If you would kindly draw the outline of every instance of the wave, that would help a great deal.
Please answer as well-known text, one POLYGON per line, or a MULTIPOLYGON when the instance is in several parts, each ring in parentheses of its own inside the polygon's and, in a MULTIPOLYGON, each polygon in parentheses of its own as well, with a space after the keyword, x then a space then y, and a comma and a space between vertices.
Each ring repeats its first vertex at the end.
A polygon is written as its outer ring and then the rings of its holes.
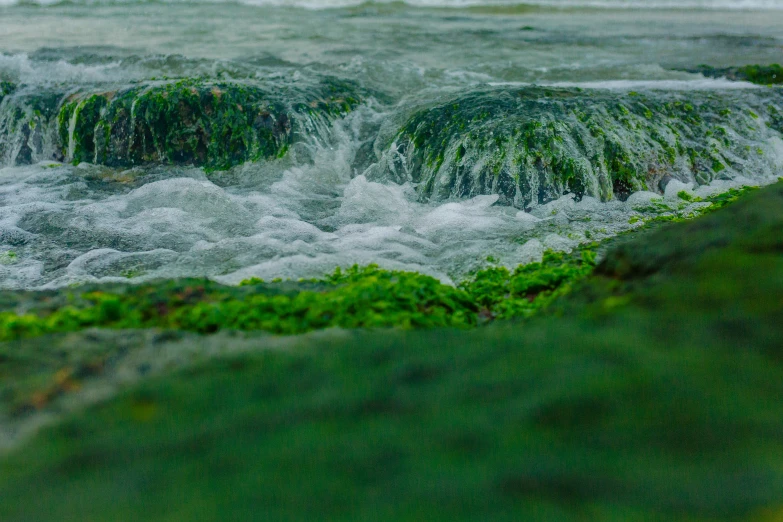
MULTIPOLYGON (((572 8, 625 9, 668 9, 725 10, 783 10, 783 1, 779 0, 522 0, 357 0, 159 0, 163 3, 181 4, 188 3, 234 3, 262 7, 284 7, 317 10, 346 8, 377 4, 396 4, 414 7, 441 8, 519 7, 572 8)), ((150 0, 0 0, 0 6, 31 5, 47 6, 64 4, 85 5, 120 4, 135 4, 150 3, 150 0)))

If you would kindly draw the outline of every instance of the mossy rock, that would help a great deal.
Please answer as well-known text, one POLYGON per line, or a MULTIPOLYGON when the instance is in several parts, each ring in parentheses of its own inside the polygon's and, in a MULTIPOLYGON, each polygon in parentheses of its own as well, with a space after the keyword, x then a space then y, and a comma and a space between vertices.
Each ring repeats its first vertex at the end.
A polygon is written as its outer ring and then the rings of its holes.
POLYGON ((519 88, 481 88, 414 113, 400 131, 390 149, 394 151, 385 174, 401 182, 412 181, 423 199, 443 200, 454 197, 470 197, 482 194, 499 194, 503 203, 523 207, 544 203, 568 193, 598 197, 603 200, 624 198, 635 190, 658 190, 659 181, 667 176, 703 184, 727 176, 731 170, 772 173, 775 159, 757 151, 773 137, 780 137, 781 129, 775 124, 783 106, 783 94, 776 90, 759 92, 703 91, 651 91, 643 93, 556 88, 529 87, 519 88))
POLYGON ((713 78, 726 78, 732 80, 745 81, 761 85, 776 85, 783 84, 783 67, 777 63, 770 65, 748 65, 740 67, 717 68, 706 65, 701 65, 694 69, 688 71, 691 72, 700 73, 705 76, 713 78))
POLYGON ((200 337, 153 332, 85 332, 0 344, 6 390, 16 375, 28 376, 44 415, 57 415, 57 409, 46 409, 45 400, 56 392, 94 404, 67 415, 0 459, 0 519, 11 522, 31 520, 162 521, 252 520, 262 513, 265 520, 494 521, 543 521, 760 522, 778 520, 783 512, 783 307, 783 263, 780 230, 783 225, 783 188, 783 183, 753 194, 707 217, 642 233, 611 249, 595 274, 567 297, 560 314, 468 331, 343 331, 285 340, 222 335, 200 337), (176 372, 162 371, 125 386, 111 400, 96 393, 118 359, 133 362, 179 352, 187 360, 197 344, 202 355, 194 366, 181 361, 176 372))
POLYGON ((144 84, 117 91, 99 92, 81 92, 71 95, 63 104, 58 117, 59 137, 66 160, 74 162, 88 162, 113 166, 125 166, 155 163, 202 166, 209 170, 221 170, 245 162, 284 156, 293 141, 296 126, 313 119, 333 119, 347 113, 361 102, 362 96, 354 84, 327 77, 311 90, 281 89, 277 92, 254 85, 236 82, 209 82, 193 80, 144 84))
POLYGON ((417 273, 382 270, 376 266, 353 267, 345 271, 338 269, 326 278, 308 281, 267 283, 252 278, 238 287, 222 285, 212 281, 187 279, 131 285, 91 285, 68 290, 0 292, 0 311, 0 327, 0 341, 44 335, 48 333, 84 330, 89 327, 126 328, 160 327, 209 333, 223 330, 264 331, 277 334, 293 334, 333 327, 351 328, 370 327, 425 328, 443 327, 470 328, 497 318, 525 317, 540 311, 555 299, 569 291, 573 283, 589 275, 594 267, 595 253, 587 247, 571 254, 547 252, 542 262, 521 266, 513 272, 499 266, 479 271, 457 288, 417 273))

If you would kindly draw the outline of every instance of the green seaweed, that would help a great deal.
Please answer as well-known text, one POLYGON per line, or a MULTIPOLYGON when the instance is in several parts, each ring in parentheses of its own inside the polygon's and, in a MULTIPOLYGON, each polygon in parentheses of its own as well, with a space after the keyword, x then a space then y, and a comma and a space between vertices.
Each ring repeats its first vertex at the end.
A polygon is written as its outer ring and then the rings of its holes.
POLYGON ((9 95, 15 92, 17 88, 16 84, 6 81, 0 81, 0 103, 2 103, 4 97, 9 95))
POLYGON ((541 262, 522 265, 511 271, 504 267, 490 267, 477 271, 472 277, 460 284, 460 288, 470 295, 472 301, 481 306, 480 318, 485 321, 496 319, 507 319, 521 317, 530 317, 544 309, 556 299, 570 292, 574 284, 583 279, 591 273, 595 265, 596 252, 591 248, 585 247, 572 254, 546 252, 541 262))

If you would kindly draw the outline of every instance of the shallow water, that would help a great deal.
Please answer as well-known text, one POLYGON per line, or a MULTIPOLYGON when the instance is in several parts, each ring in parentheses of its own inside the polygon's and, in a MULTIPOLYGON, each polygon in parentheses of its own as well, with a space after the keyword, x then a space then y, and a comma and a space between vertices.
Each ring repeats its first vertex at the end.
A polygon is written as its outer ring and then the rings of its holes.
MULTIPOLYGON (((726 96, 739 111, 766 104, 770 89, 682 71, 705 63, 716 67, 781 62, 783 3, 775 0, 647 2, 627 0, 510 2, 416 1, 391 3, 263 1, 237 3, 133 2, 0 2, 0 80, 22 85, 25 92, 115 89, 163 78, 252 82, 269 86, 304 85, 327 74, 350 80, 369 93, 360 106, 345 117, 295 129, 296 140, 286 157, 247 163, 219 173, 188 166, 156 165, 125 167, 61 163, 54 145, 45 141, 25 166, 11 146, 0 169, 0 288, 34 288, 100 280, 145 280, 158 277, 207 276, 232 284, 250 276, 293 278, 323 275, 340 265, 376 263, 386 267, 421 271, 451 282, 491 260, 510 266, 539 259, 545 249, 563 250, 634 227, 666 206, 687 213, 688 205, 676 195, 683 188, 704 194, 739 185, 767 183, 783 173, 783 144, 778 133, 747 119, 734 121, 729 133, 759 155, 751 159, 728 147, 720 153, 729 160, 719 176, 698 177, 685 168, 666 173, 674 178, 664 192, 655 184, 623 201, 601 193, 550 195, 514 206, 496 193, 424 198, 416 181, 419 171, 393 176, 387 167, 401 158, 394 137, 414 111, 440 106, 456 97, 482 89, 524 88, 532 84, 624 95, 636 90, 651 99, 726 96)), ((12 110, 12 101, 3 100, 0 112, 12 110)))

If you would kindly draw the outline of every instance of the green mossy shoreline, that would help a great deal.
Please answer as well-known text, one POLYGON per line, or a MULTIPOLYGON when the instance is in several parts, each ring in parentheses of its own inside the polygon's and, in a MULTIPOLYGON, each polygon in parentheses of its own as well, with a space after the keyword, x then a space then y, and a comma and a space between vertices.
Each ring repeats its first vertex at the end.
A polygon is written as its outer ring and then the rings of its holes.
POLYGON ((594 265, 595 252, 586 249, 572 255, 548 253, 542 262, 523 266, 512 272, 504 268, 487 268, 457 288, 443 284, 431 277, 413 273, 382 270, 375 266, 353 267, 344 272, 338 270, 326 279, 309 281, 267 284, 262 281, 247 281, 240 287, 225 286, 208 280, 180 280, 149 284, 99 287, 40 293, 8 293, 0 296, 5 308, 32 307, 24 313, 0 312, 0 341, 98 327, 123 329, 156 327, 210 333, 224 329, 250 331, 260 330, 278 334, 295 334, 331 327, 353 328, 396 327, 402 328, 473 327, 494 319, 531 315, 568 290, 571 284, 590 273, 594 265))
MULTIPOLYGON (((284 349, 264 337, 199 336, 220 354, 220 347, 243 342, 256 349, 205 360, 128 385, 114 398, 70 414, 0 459, 0 518, 5 521, 42 520, 312 520, 356 520, 729 521, 770 522, 783 515, 783 234, 783 183, 777 183, 700 218, 626 236, 611 246, 593 272, 545 313, 523 322, 501 322, 479 329, 348 331, 288 338, 284 349)), ((0 343, 3 366, 18 376, 96 343, 90 331, 0 343)), ((187 350, 195 336, 153 338, 117 331, 118 349, 90 371, 56 376, 62 393, 72 394, 111 367, 111 358, 138 351, 187 350)))

